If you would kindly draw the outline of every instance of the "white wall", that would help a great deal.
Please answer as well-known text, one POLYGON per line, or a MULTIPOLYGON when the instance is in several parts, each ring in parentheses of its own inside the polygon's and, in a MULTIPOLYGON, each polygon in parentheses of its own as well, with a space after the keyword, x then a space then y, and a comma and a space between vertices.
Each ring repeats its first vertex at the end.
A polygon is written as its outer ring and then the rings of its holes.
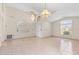
POLYGON ((1 11, 0 16, 0 38, 1 40, 2 32, 2 15, 1 17, 2 11, 2 5, 0 3, 0 13, 1 11))
POLYGON ((4 16, 3 11, 2 4, 0 4, 0 38, 2 42, 4 39, 4 25, 3 20, 4 22, 4 16))
POLYGON ((72 35, 71 36, 67 36, 66 38, 79 39, 79 25, 78 27, 79 23, 79 17, 66 17, 62 19, 54 22, 52 24, 52 36, 56 36, 63 37, 60 33, 60 21, 68 19, 66 20, 72 20, 72 35))
MULTIPOLYGON (((4 22, 5 24, 3 25, 3 27, 6 27, 1 30, 5 30, 5 31, 3 31, 5 33, 5 35, 9 35, 11 34, 14 35, 14 38, 29 37, 29 36, 35 36, 36 34, 35 30, 36 30, 35 24, 31 22, 31 14, 30 13, 26 13, 27 12, 22 11, 12 7, 9 7, 9 6, 5 5, 5 12, 4 13, 5 15, 4 15, 5 19, 4 19, 4 22), (28 33, 19 33, 17 32, 17 24, 18 24, 18 22, 19 22, 23 20, 25 21, 25 23, 28 23, 27 28, 30 27, 30 29, 29 29, 30 31, 28 33), (33 28, 33 30, 30 30, 31 29, 33 28), (32 26, 33 25, 33 26, 32 26)), ((60 35, 60 27, 59 27, 60 26, 60 23, 59 22, 54 22, 54 23, 52 23, 52 33, 49 32, 51 31, 50 23, 49 22, 42 22, 42 30, 44 30, 41 33, 43 37, 46 37, 46 36, 51 36, 51 34, 53 35, 56 35, 56 36, 62 36, 60 35)), ((59 18, 64 17, 64 16, 74 16, 74 15, 77 15, 77 13, 72 13, 72 12, 71 13, 67 14, 69 11, 67 13, 64 11, 63 12, 59 12, 59 13, 57 12, 58 13, 53 15, 53 18, 50 19, 49 17, 49 20, 52 20, 55 19, 55 20, 58 19, 59 20, 59 18), (60 14, 62 14, 60 15, 60 14), (64 12, 65 12, 65 13, 64 12)), ((79 20, 77 20, 78 18, 71 18, 71 19, 74 19, 73 21, 75 23, 73 24, 74 27, 73 27, 73 35, 72 36, 73 38, 78 38, 79 34, 78 34, 78 30, 77 29, 79 29, 79 27, 76 27, 78 25, 78 22, 79 20), (77 21, 75 22, 75 19, 77 20, 77 21)), ((46 19, 43 19, 47 21, 46 19)), ((2 31, 0 30, 1 33, 2 31)), ((68 18, 69 20, 70 18, 68 18)), ((38 34, 37 34, 38 37, 38 34)), ((38 27, 39 25, 37 27, 38 27)), ((41 20, 42 20, 42 19, 41 20)), ((1 20, 0 20, 1 21, 1 20)), ((0 26, 1 27, 1 26, 0 26)))
MULTIPOLYGON (((77 7, 73 8, 74 7, 65 9, 66 7, 70 7, 69 6, 65 6, 64 9, 60 10, 58 10, 51 15, 50 17, 50 21, 55 21, 67 16, 71 17, 74 16, 72 17, 77 16, 79 16, 79 10, 77 9, 75 8, 77 7)), ((78 5, 77 4, 77 6, 78 6, 78 5)))
MULTIPOLYGON (((40 31, 36 33, 36 30, 38 30, 38 26, 39 26, 38 24, 36 29, 36 24, 33 22, 31 22, 31 15, 32 14, 28 13, 25 12, 12 7, 10 7, 6 5, 5 4, 5 8, 4 17, 5 17, 4 21, 5 25, 4 28, 5 26, 5 32, 4 30, 5 37, 8 35, 13 35, 13 39, 19 38, 30 37, 35 36, 39 36, 40 31), (27 25, 23 27, 23 30, 27 30, 28 28, 28 31, 24 32, 17 32, 17 27, 18 23, 20 23, 21 22, 25 22, 23 23, 27 25)), ((39 29, 42 29, 41 35, 42 33, 41 37, 44 37, 51 36, 51 31, 50 33, 51 29, 50 25, 51 27, 50 22, 46 21, 46 18, 44 23, 43 21, 40 25, 42 25, 42 28, 39 29)), ((43 18, 43 20, 44 20, 44 19, 43 18)))
POLYGON ((79 16, 78 18, 74 18, 72 19, 73 23, 72 27, 73 25, 72 32, 73 30, 72 35, 73 33, 72 38, 74 38, 79 39, 79 16))
POLYGON ((39 22, 37 23, 36 32, 36 36, 40 38, 48 37, 51 36, 51 26, 50 22, 39 22))
POLYGON ((36 36, 40 38, 48 37, 51 36, 51 21, 50 23, 48 17, 44 17, 40 16, 41 17, 37 18, 38 22, 37 20, 36 27, 36 36))
POLYGON ((35 36, 35 29, 33 27, 35 27, 35 24, 33 22, 31 22, 31 14, 30 13, 26 13, 26 12, 17 9, 12 7, 9 7, 9 6, 5 5, 5 13, 4 14, 5 14, 5 33, 7 37, 7 35, 13 35, 13 38, 23 38, 23 37, 35 36), (17 32, 17 24, 23 20, 23 21, 25 21, 25 23, 28 23, 28 26, 26 26, 26 28, 31 27, 29 28, 29 32, 25 32, 25 33, 19 33, 17 32), (33 28, 33 29, 32 28, 33 28), (31 30, 32 29, 32 30, 31 30))

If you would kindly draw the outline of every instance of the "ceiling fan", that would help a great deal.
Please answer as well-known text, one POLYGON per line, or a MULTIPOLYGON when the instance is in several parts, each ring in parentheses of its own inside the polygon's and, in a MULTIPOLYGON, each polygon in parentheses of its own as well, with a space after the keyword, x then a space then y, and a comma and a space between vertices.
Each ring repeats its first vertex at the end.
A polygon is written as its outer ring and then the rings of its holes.
POLYGON ((55 12, 57 11, 54 11, 52 12, 47 9, 47 5, 48 4, 44 3, 44 7, 41 13, 40 12, 40 16, 42 16, 46 17, 50 16, 55 12))
POLYGON ((46 3, 44 3, 43 8, 41 12, 41 13, 38 14, 35 10, 30 11, 30 12, 32 16, 31 18, 33 22, 37 16, 42 17, 48 17, 52 15, 53 15, 54 12, 57 12, 55 11, 52 12, 47 9, 47 7, 46 3))
MULTIPOLYGON (((41 12, 38 14, 41 16, 47 16, 51 15, 55 12, 57 11, 53 11, 53 12, 48 10, 47 5, 47 3, 42 3, 42 7, 43 7, 41 12)), ((31 10, 30 12, 34 14, 37 14, 35 10, 31 10)))

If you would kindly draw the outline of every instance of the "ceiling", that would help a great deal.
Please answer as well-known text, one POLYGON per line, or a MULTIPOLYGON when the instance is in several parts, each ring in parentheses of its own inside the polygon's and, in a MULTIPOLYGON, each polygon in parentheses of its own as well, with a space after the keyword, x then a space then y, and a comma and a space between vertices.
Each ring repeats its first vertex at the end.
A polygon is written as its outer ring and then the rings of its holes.
MULTIPOLYGON (((54 21, 59 19, 60 18, 67 16, 79 16, 79 3, 46 3, 46 8, 51 12, 57 11, 50 17, 51 22, 52 21, 54 21)), ((30 10, 34 10, 39 13, 42 11, 45 5, 44 3, 7 3, 8 6, 14 7, 21 10, 26 11, 30 10)))
MULTIPOLYGON (((55 10, 57 11, 64 10, 68 10, 66 9, 70 10, 74 10, 73 9, 79 10, 79 3, 46 3, 46 8, 51 11, 55 10)), ((45 4, 43 3, 7 3, 7 5, 14 7, 15 7, 22 10, 33 9, 37 11, 41 11, 43 8, 45 4)))

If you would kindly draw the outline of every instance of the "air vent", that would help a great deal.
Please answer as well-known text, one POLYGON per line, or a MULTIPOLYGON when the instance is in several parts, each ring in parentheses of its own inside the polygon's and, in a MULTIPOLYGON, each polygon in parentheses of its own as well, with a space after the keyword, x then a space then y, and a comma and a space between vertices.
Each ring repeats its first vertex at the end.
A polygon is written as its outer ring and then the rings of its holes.
POLYGON ((12 39, 12 35, 7 35, 7 39, 12 39))

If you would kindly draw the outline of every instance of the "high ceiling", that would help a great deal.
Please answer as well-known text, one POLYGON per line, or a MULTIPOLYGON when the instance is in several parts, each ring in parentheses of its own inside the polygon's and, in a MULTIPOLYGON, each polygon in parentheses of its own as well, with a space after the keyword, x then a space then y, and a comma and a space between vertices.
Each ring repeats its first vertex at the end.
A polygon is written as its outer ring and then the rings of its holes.
MULTIPOLYGON (((79 3, 46 3, 46 8, 51 12, 57 11, 53 14, 52 18, 51 16, 50 18, 55 19, 50 21, 53 21, 66 16, 79 16, 79 3)), ((43 3, 7 3, 8 6, 11 6, 24 11, 33 10, 37 11, 39 13, 42 11, 45 6, 45 4, 43 3)))
MULTIPOLYGON (((70 10, 74 10, 72 9, 76 10, 74 9, 79 10, 79 3, 46 3, 46 8, 51 11, 55 10, 57 11, 64 10, 68 10, 66 9, 70 10)), ((45 6, 45 4, 43 3, 7 3, 7 5, 15 7, 22 10, 27 10, 29 7, 29 9, 33 9, 37 11, 41 11, 45 6)))

